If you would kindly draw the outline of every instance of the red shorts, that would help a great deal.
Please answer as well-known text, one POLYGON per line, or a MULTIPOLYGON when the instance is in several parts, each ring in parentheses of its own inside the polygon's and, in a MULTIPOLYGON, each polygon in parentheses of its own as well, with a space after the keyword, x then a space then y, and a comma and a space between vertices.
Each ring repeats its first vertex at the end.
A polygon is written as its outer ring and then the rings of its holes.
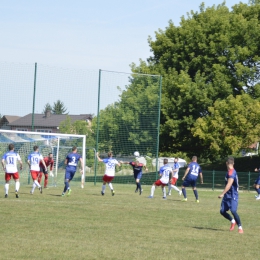
POLYGON ((8 181, 13 177, 14 181, 15 180, 19 179, 19 173, 17 172, 15 173, 5 173, 5 180, 8 181))
POLYGON ((167 185, 167 184, 161 182, 160 178, 159 181, 158 179, 155 183, 154 181, 154 185, 158 186, 162 186, 163 187, 167 185))
POLYGON ((31 170, 30 173, 31 171, 31 176, 33 180, 37 180, 39 175, 39 171, 37 171, 31 170))
POLYGON ((173 177, 171 180, 171 184, 174 185, 176 184, 177 180, 177 178, 173 177))
POLYGON ((104 175, 103 178, 104 183, 105 182, 109 182, 108 183, 112 181, 114 178, 114 176, 110 176, 104 175))

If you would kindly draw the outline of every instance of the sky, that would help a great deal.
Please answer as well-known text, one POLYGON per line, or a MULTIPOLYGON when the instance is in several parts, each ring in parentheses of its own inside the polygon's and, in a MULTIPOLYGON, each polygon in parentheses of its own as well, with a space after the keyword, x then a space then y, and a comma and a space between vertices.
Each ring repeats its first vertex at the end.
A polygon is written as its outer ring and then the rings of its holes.
MULTIPOLYGON (((151 54, 147 40, 149 36, 155 39, 155 32, 168 26, 169 19, 173 21, 175 25, 179 25, 180 18, 192 10, 198 11, 202 0, 133 0, 129 1, 115 0, 106 1, 102 0, 22 0, 0 0, 0 63, 4 62, 8 67, 11 63, 20 64, 27 64, 32 67, 35 63, 53 67, 77 70, 104 70, 126 72, 131 72, 129 64, 134 63, 138 64, 140 59, 146 60, 151 54)), ((5 109, 9 109, 9 114, 17 114, 8 105, 1 103, 0 108, 0 114, 7 114, 5 109)), ((205 6, 220 5, 224 0, 204 0, 205 6)), ((240 2, 237 0, 226 0, 226 4, 229 8, 240 2)), ((247 0, 242 2, 248 4, 247 0)), ((21 114, 26 112, 20 110, 21 114)))

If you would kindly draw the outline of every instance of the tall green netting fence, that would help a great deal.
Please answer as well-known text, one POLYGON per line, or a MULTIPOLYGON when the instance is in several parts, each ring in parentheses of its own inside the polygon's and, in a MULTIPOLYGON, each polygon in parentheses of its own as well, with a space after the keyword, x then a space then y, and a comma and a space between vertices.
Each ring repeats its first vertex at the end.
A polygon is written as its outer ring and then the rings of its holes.
MULTIPOLYGON (((95 152, 99 151, 102 158, 106 157, 108 151, 112 151, 116 159, 126 161, 130 161, 135 159, 133 155, 134 151, 138 151, 149 169, 151 182, 156 179, 156 174, 159 140, 160 107, 162 78, 157 75, 148 75, 133 73, 123 73, 99 70, 80 70, 60 68, 39 64, 20 64, 0 62, 0 78, 1 94, 0 111, 1 117, 0 128, 10 130, 75 134, 86 135, 86 181, 97 182, 104 173, 104 164, 96 162, 95 152), (60 115, 56 110, 46 114, 45 108, 47 104, 53 106, 58 100, 63 104, 64 111, 60 115)), ((132 170, 129 166, 125 165, 117 169, 115 182, 128 183, 127 177, 132 178, 132 170)), ((5 152, 8 144, 0 145, 1 153, 5 152)), ((58 169, 64 172, 64 165, 58 169)), ((80 175, 74 179, 80 181, 80 175)))

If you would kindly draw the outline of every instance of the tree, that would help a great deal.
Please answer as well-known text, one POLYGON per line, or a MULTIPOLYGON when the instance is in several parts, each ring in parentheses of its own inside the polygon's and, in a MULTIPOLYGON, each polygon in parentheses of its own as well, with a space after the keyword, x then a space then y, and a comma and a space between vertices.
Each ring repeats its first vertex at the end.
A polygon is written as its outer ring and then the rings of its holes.
POLYGON ((48 111, 52 111, 52 106, 48 103, 45 104, 42 114, 43 113, 44 114, 48 111))
POLYGON ((65 108, 65 106, 63 102, 59 100, 56 101, 58 102, 54 102, 52 109, 52 113, 55 114, 66 114, 67 108, 65 108))
POLYGON ((187 18, 182 16, 180 26, 176 26, 170 21, 167 29, 156 32, 156 39, 149 38, 149 44, 153 55, 148 59, 145 65, 142 61, 140 65, 133 68, 135 72, 158 73, 163 76, 163 88, 161 108, 161 118, 160 151, 186 152, 190 155, 208 156, 208 143, 202 142, 199 135, 194 136, 192 130, 197 119, 206 117, 210 114, 209 107, 213 107, 215 101, 224 100, 231 95, 235 97, 247 92, 254 100, 260 100, 260 87, 259 83, 260 75, 260 40, 259 20, 260 14, 260 4, 249 5, 241 3, 234 6, 231 11, 223 4, 207 8, 202 4, 199 12, 191 11, 187 18))
POLYGON ((194 135, 199 137, 209 149, 209 154, 221 157, 240 152, 242 148, 248 148, 253 142, 259 141, 260 131, 260 103, 256 100, 252 99, 248 94, 234 96, 231 95, 224 100, 217 100, 212 107, 209 107, 209 114, 206 116, 197 120, 192 131, 194 135))

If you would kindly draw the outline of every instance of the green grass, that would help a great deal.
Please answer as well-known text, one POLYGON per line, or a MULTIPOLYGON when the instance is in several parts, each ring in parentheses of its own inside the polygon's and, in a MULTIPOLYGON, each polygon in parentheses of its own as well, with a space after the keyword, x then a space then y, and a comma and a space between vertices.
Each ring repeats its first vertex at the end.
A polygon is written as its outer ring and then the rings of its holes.
POLYGON ((23 186, 20 191, 20 198, 16 199, 13 190, 13 184, 10 188, 10 194, 6 200, 3 193, 0 198, 1 230, 0 234, 1 248, 1 259, 256 259, 258 244, 258 236, 260 228, 260 201, 255 201, 254 193, 240 192, 239 211, 245 234, 238 234, 236 227, 233 233, 229 231, 230 223, 219 214, 220 201, 217 197, 220 191, 206 191, 199 188, 200 204, 195 203, 194 195, 190 189, 187 190, 188 202, 181 202, 182 197, 178 196, 177 192, 172 191, 172 196, 168 196, 167 200, 162 200, 162 194, 160 189, 156 189, 154 199, 147 199, 151 186, 143 186, 144 191, 141 196, 135 193, 135 185, 114 184, 116 195, 112 197, 108 187, 105 196, 100 196, 101 184, 94 185, 87 183, 84 189, 74 186, 70 197, 61 197, 62 187, 50 188, 41 195, 37 189, 34 195, 29 194, 30 186, 23 186))

